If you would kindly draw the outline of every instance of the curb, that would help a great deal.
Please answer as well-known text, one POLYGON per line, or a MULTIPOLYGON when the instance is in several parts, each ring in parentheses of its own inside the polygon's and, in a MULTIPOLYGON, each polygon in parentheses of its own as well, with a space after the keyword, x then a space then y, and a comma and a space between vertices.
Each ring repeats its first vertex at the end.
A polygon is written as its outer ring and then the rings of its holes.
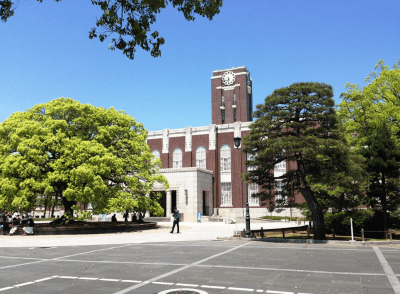
POLYGON ((276 243, 289 243, 312 244, 332 244, 355 245, 383 245, 400 244, 400 240, 384 241, 350 241, 328 240, 324 240, 302 239, 291 239, 269 238, 253 238, 231 237, 218 237, 217 240, 225 240, 230 241, 234 240, 239 241, 258 241, 276 243))

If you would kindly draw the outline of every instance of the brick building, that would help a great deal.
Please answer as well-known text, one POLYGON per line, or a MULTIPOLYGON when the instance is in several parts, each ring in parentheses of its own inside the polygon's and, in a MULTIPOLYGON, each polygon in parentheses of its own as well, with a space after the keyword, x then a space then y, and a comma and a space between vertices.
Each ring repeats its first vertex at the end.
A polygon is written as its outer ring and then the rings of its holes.
MULTIPOLYGON (((211 80, 211 92, 212 124, 200 127, 188 127, 180 129, 167 129, 149 132, 147 142, 154 156, 160 158, 162 162, 162 168, 159 172, 169 180, 170 188, 164 192, 162 187, 154 186, 154 191, 160 191, 162 195, 161 204, 165 210, 165 216, 169 217, 174 206, 183 214, 184 221, 196 221, 198 211, 203 215, 219 215, 225 217, 241 217, 245 216, 246 198, 246 186, 249 196, 250 214, 252 218, 271 214, 265 204, 261 203, 259 199, 250 195, 258 191, 258 186, 253 183, 247 184, 241 180, 241 174, 245 173, 245 154, 234 146, 234 137, 242 137, 247 135, 252 119, 253 100, 252 93, 252 81, 249 70, 245 66, 234 68, 214 71, 211 80)), ((273 214, 298 216, 299 212, 292 209, 281 209, 273 214)), ((275 167, 275 173, 286 173, 286 163, 281 164, 275 167)), ((279 183, 277 183, 276 197, 279 198, 279 183)))

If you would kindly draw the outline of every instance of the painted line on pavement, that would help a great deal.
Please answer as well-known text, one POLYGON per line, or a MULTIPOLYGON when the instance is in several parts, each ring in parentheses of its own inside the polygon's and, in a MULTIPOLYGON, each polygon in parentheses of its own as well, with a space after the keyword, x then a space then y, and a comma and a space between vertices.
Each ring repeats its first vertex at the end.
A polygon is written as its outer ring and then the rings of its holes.
POLYGON ((231 290, 242 291, 253 292, 254 290, 255 289, 246 288, 242 288, 230 287, 226 289, 231 290))
POLYGON ((315 273, 330 274, 352 275, 371 276, 384 276, 387 274, 383 273, 358 273, 348 272, 324 271, 304 270, 293 269, 281 268, 268 268, 248 267, 237 267, 233 266, 213 265, 196 265, 199 267, 220 268, 239 269, 260 270, 278 271, 299 272, 315 273))
MULTIPOLYGON (((222 252, 211 256, 207 258, 203 259, 191 264, 185 266, 166 273, 154 278, 147 280, 147 282, 153 282, 169 276, 192 267, 209 260, 233 251, 243 247, 249 244, 250 243, 246 243, 222 252)), ((115 294, 123 294, 135 289, 139 288, 145 285, 145 283, 144 282, 125 289, 121 291, 116 292, 115 294)))
POLYGON ((396 294, 400 294, 400 283, 398 279, 394 273, 392 269, 388 263, 386 259, 378 247, 374 246, 373 248, 380 262, 393 289, 395 293, 396 294))
POLYGON ((168 285, 174 285, 174 283, 166 282, 152 282, 153 284, 168 285))
POLYGON ((222 286, 218 286, 204 285, 199 286, 202 288, 220 289, 224 289, 227 287, 222 286))
MULTIPOLYGON (((223 289, 235 291, 253 292, 254 291, 262 294, 265 290, 257 289, 258 290, 248 288, 230 287, 221 286, 207 285, 188 284, 168 282, 146 281, 145 282, 134 280, 109 279, 105 278, 82 277, 64 276, 53 276, 51 277, 43 278, 41 279, 12 286, 0 289, 0 291, 10 290, 24 286, 33 284, 53 279, 57 278, 62 279, 72 279, 87 280, 111 282, 118 282, 116 283, 123 282, 138 283, 147 284, 151 283, 153 284, 166 285, 171 286, 171 285, 191 287, 197 288, 196 287, 212 289, 218 289, 223 290, 223 289)), ((274 291, 268 290, 267 289, 266 293, 277 294, 295 294, 292 292, 274 291)), ((298 293, 301 294, 311 294, 309 293, 298 293)))
POLYGON ((79 253, 66 256, 49 259, 38 260, 38 261, 26 263, 19 264, 15 265, 0 267, 0 269, 4 269, 9 268, 21 266, 33 264, 46 262, 47 261, 56 261, 61 259, 64 258, 80 255, 93 253, 96 252, 114 249, 125 247, 132 246, 132 244, 124 244, 124 245, 107 248, 106 248, 95 250, 84 252, 79 253))
MULTIPOLYGON (((347 272, 325 271, 305 270, 289 268, 265 268, 251 267, 233 266, 215 265, 211 265, 201 264, 199 265, 194 265, 194 267, 219 268, 239 269, 250 270, 265 270, 276 271, 301 272, 313 273, 330 274, 353 275, 370 276, 374 275, 375 276, 386 276, 386 273, 363 273, 347 272)), ((93 260, 59 259, 56 260, 52 259, 47 259, 43 261, 47 261, 72 262, 94 263, 117 264, 125 264, 146 265, 150 265, 173 266, 187 266, 191 264, 165 263, 161 263, 157 262, 153 263, 147 262, 133 262, 109 261, 105 260, 101 261, 93 260)), ((400 276, 398 273, 397 276, 400 276)))
POLYGON ((190 284, 176 283, 177 286, 190 287, 199 287, 199 285, 197 284, 190 284))

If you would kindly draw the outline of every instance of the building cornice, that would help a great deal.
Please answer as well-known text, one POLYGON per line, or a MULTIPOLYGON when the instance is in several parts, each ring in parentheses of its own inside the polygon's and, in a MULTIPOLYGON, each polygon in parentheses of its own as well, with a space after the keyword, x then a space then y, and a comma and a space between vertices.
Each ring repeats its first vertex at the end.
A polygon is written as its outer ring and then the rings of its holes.
POLYGON ((200 172, 209 174, 213 174, 213 171, 212 171, 197 167, 187 167, 185 168, 171 168, 159 169, 158 172, 161 173, 170 173, 187 172, 200 172))

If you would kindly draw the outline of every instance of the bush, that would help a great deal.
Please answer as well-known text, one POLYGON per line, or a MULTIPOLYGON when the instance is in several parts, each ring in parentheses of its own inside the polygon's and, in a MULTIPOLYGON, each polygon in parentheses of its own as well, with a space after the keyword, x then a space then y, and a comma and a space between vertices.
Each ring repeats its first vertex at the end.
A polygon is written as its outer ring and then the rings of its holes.
POLYGON ((376 231, 381 230, 381 212, 368 209, 361 209, 348 212, 335 212, 325 213, 324 218, 326 229, 329 234, 334 228, 335 234, 340 235, 350 235, 351 231, 350 218, 354 219, 353 220, 353 231, 354 235, 360 235, 362 227, 366 231, 376 231))
POLYGON ((400 228, 400 210, 397 210, 393 212, 390 215, 390 226, 397 228, 400 228))

